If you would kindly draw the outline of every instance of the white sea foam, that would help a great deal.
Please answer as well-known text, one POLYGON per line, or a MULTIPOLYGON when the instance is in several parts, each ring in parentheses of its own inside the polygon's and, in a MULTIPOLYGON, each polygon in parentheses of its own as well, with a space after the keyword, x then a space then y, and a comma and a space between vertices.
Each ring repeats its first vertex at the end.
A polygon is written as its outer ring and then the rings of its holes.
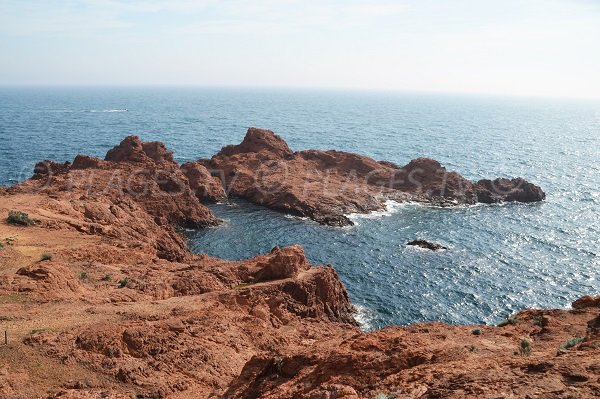
POLYGON ((374 318, 374 312, 370 309, 364 306, 355 304, 354 307, 356 311, 354 318, 360 327, 364 331, 370 331, 374 329, 374 327, 372 323, 374 318))
POLYGON ((422 206, 424 205, 419 203, 413 202, 402 202, 402 203, 392 200, 387 200, 384 205, 386 207, 382 210, 369 212, 370 213, 351 213, 344 216, 356 223, 357 219, 372 219, 390 216, 395 213, 404 208, 411 206, 422 206))
POLYGON ((284 217, 288 219, 293 219, 307 221, 312 220, 308 217, 304 216, 300 216, 289 214, 284 214, 284 217))
POLYGON ((109 113, 124 112, 128 112, 128 110, 126 109, 105 109, 103 110, 91 110, 88 112, 95 113, 109 113))

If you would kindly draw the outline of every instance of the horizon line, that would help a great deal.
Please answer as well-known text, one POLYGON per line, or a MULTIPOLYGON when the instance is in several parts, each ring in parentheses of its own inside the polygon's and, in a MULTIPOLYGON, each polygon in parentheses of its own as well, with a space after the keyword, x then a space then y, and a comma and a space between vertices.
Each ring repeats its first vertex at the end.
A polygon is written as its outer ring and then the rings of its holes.
POLYGON ((503 98, 524 99, 567 100, 600 101, 600 95, 595 96, 555 95, 493 92, 477 91, 463 91, 415 89, 384 88, 372 87, 326 86, 305 86, 283 85, 238 85, 191 83, 137 83, 132 84, 122 83, 49 83, 0 83, 0 88, 119 88, 186 88, 225 89, 234 90, 238 89, 261 90, 292 90, 305 91, 360 92, 419 95, 435 95, 503 98))

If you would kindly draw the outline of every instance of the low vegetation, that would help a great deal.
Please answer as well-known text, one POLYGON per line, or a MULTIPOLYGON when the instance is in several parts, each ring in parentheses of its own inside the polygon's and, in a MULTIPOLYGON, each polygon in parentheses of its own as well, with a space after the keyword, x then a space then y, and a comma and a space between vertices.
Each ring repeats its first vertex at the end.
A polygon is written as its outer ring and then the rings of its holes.
POLYGON ((520 342, 519 349, 519 354, 522 356, 528 356, 531 354, 532 348, 531 343, 530 341, 526 339, 522 339, 520 342))
POLYGON ((500 327, 504 327, 509 325, 513 325, 517 324, 517 321, 515 317, 513 316, 509 316, 504 320, 502 321, 496 326, 500 327))
POLYGON ((43 253, 40 258, 40 261, 51 261, 53 259, 53 255, 47 253, 43 253))
POLYGON ((560 347, 560 349, 566 350, 571 348, 579 344, 584 341, 584 337, 576 337, 569 339, 563 343, 560 347))
POLYGON ((123 288, 127 287, 128 283, 129 283, 129 279, 128 278, 124 278, 118 281, 118 286, 119 288, 123 288))
POLYGON ((79 275, 79 279, 83 281, 87 281, 90 280, 90 274, 85 271, 81 271, 79 275))
POLYGON ((16 211, 13 210, 9 211, 8 216, 6 220, 8 224, 24 226, 29 226, 35 223, 34 222, 33 220, 29 218, 28 214, 20 211, 16 211))

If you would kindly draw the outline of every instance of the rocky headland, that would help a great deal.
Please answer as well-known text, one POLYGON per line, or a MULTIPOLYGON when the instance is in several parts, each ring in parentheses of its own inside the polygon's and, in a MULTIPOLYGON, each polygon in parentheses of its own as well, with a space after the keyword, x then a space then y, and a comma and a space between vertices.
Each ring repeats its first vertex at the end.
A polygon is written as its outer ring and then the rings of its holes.
POLYGON ((71 163, 39 162, 32 178, 15 186, 0 188, 0 337, 6 330, 7 344, 0 343, 0 398, 431 398, 591 398, 600 396, 600 297, 585 297, 574 302, 572 310, 523 310, 497 326, 453 326, 432 322, 363 333, 353 318, 354 309, 332 265, 310 265, 299 246, 278 248, 249 260, 232 262, 190 252, 180 231, 183 227, 202 228, 220 223, 202 201, 223 199, 232 194, 283 211, 309 216, 323 223, 343 225, 346 212, 378 210, 387 199, 463 203, 543 199, 540 188, 521 181, 470 183, 431 160, 415 160, 404 168, 352 154, 329 151, 291 152, 285 143, 271 132, 251 129, 242 144, 225 148, 210 160, 178 165, 164 145, 129 136, 102 159, 79 155, 71 163), (440 177, 424 173, 413 191, 405 182, 390 186, 382 181, 432 166, 452 183, 440 191, 440 177), (329 194, 317 195, 323 186, 322 170, 330 170, 329 194), (359 192, 352 197, 343 190, 354 181, 359 192), (272 190, 263 192, 252 187, 257 180, 272 190), (278 177, 282 167, 294 172, 284 179, 278 177))
POLYGON ((378 161, 362 155, 332 150, 328 151, 312 150, 293 152, 282 138, 268 130, 250 128, 241 144, 226 146, 209 160, 201 160, 187 165, 204 166, 217 178, 221 180, 228 195, 245 199, 253 203, 298 216, 308 217, 320 223, 337 226, 352 225, 346 214, 365 213, 384 209, 387 201, 416 202, 442 206, 471 205, 477 203, 520 202, 539 202, 546 197, 541 188, 521 178, 469 181, 456 172, 448 171, 436 161, 428 158, 418 158, 401 167, 386 161, 378 161))

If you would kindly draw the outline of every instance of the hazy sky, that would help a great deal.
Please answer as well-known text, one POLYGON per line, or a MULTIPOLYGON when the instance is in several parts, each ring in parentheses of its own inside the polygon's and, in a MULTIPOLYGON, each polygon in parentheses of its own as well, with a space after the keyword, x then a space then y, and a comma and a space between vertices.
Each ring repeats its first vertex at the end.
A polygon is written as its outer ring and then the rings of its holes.
POLYGON ((136 85, 145 84, 330 87, 581 97, 600 97, 600 0, 349 0, 296 1, 292 0, 197 0, 66 0, 58 1, 0 0, 0 84, 86 84, 136 85))

